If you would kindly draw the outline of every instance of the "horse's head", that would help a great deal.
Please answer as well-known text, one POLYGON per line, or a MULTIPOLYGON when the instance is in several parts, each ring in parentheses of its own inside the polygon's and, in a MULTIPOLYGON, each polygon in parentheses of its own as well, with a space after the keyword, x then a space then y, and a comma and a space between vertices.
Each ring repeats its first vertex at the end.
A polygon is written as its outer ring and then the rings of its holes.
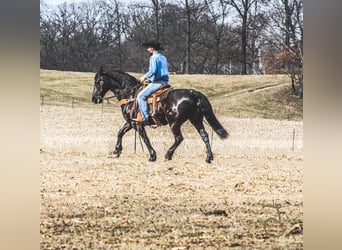
POLYGON ((139 81, 137 79, 130 75, 121 71, 114 71, 110 73, 108 72, 104 72, 102 66, 96 74, 94 80, 94 86, 92 98, 92 103, 102 103, 104 97, 108 90, 111 90, 118 99, 126 98, 136 90, 140 85, 139 81))
POLYGON ((110 89, 116 96, 122 87, 120 83, 116 81, 116 80, 113 76, 113 75, 107 72, 103 71, 103 70, 102 66, 99 71, 96 74, 94 78, 94 85, 92 97, 92 102, 95 103, 102 103, 104 96, 110 89))
POLYGON ((92 96, 92 102, 95 103, 102 103, 104 97, 109 88, 108 80, 106 75, 102 67, 101 67, 100 71, 96 73, 95 77, 94 78, 94 86, 92 96))

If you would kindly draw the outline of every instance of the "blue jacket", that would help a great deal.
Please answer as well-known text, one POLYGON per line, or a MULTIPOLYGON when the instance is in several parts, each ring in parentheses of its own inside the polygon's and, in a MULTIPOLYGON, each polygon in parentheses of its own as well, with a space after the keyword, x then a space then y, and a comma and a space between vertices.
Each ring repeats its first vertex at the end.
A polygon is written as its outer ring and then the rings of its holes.
POLYGON ((165 56, 158 52, 156 52, 150 57, 149 64, 149 71, 144 75, 144 79, 151 78, 152 82, 156 82, 160 81, 164 82, 168 82, 169 80, 168 64, 167 60, 165 56))

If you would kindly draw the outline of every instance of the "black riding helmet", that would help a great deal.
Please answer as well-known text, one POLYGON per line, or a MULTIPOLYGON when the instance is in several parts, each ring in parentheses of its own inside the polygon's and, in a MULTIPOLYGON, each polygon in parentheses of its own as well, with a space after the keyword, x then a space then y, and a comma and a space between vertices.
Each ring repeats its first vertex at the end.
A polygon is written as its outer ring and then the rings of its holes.
POLYGON ((156 50, 163 50, 163 48, 162 48, 160 43, 158 41, 154 40, 151 40, 144 42, 142 45, 146 47, 152 47, 156 50))

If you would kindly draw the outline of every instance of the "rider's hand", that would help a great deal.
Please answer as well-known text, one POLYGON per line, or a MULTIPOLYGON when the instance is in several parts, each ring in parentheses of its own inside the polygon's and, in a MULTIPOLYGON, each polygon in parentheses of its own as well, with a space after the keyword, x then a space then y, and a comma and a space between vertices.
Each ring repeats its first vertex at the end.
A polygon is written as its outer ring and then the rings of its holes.
POLYGON ((143 76, 140 78, 140 82, 143 83, 145 80, 144 76, 143 76))

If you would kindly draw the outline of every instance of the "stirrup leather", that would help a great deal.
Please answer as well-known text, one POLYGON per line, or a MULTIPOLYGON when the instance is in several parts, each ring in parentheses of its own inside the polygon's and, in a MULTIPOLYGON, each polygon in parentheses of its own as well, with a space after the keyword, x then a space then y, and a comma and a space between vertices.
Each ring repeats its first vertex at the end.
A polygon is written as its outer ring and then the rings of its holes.
POLYGON ((136 122, 142 123, 143 119, 142 115, 140 111, 138 111, 137 116, 138 117, 131 119, 136 122))

